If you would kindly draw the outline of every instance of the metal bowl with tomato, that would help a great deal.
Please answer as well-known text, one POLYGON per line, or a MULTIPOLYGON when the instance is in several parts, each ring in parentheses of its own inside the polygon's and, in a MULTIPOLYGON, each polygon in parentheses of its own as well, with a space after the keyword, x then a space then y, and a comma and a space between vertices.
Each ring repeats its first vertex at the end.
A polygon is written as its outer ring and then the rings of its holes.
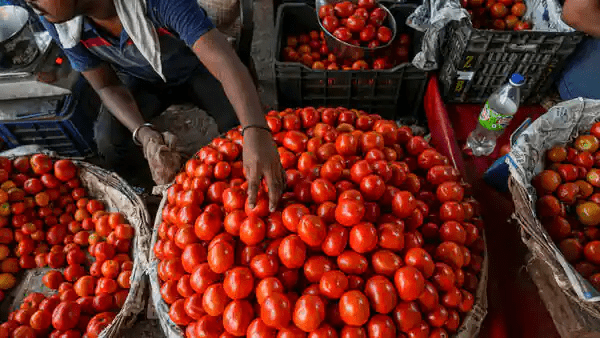
MULTIPOLYGON (((339 58, 355 60, 371 60, 385 55, 392 46, 397 34, 397 26, 395 18, 390 11, 386 7, 379 3, 371 0, 377 8, 381 9, 386 14, 384 21, 380 26, 389 28, 391 31, 391 36, 387 42, 378 46, 374 47, 356 45, 342 40, 337 37, 325 27, 319 15, 321 8, 327 5, 332 5, 341 4, 349 0, 315 0, 316 13, 320 28, 324 32, 325 40, 330 51, 339 58)), ((350 0, 351 3, 358 4, 365 0, 350 0)), ((352 17, 349 14, 348 18, 352 17)))

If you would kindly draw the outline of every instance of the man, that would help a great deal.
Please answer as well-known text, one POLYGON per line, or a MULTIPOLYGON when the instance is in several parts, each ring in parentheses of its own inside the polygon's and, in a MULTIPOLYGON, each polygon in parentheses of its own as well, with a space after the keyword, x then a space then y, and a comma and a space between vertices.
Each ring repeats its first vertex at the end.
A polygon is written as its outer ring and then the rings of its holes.
POLYGON ((592 37, 587 37, 578 45, 576 50, 570 57, 558 81, 559 92, 563 100, 567 100, 579 97, 595 99, 600 99, 600 0, 568 0, 564 3, 562 16, 565 23, 577 30, 586 33, 592 37))
POLYGON ((221 133, 237 125, 238 119, 244 129, 243 161, 248 181, 249 205, 254 205, 262 176, 266 181, 269 193, 270 208, 274 210, 284 187, 284 175, 276 148, 262 113, 258 95, 250 75, 223 34, 216 29, 196 0, 25 0, 40 15, 42 22, 56 41, 60 43, 75 70, 80 71, 99 95, 105 108, 100 113, 95 126, 95 136, 99 151, 109 167, 116 168, 132 161, 127 149, 132 142, 130 136, 146 150, 152 142, 164 143, 162 136, 146 121, 162 112, 168 105, 164 99, 183 94, 205 109, 215 118, 221 133))

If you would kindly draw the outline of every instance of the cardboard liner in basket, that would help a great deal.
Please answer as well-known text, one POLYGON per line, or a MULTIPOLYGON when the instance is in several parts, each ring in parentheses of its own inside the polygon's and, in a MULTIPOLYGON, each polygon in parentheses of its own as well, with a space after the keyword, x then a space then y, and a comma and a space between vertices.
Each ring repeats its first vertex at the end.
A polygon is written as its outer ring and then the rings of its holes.
MULTIPOLYGON (((587 316, 600 320, 600 293, 567 262, 537 217, 535 209, 536 193, 531 183, 532 178, 543 169, 545 152, 554 146, 571 143, 577 136, 588 131, 595 122, 600 120, 600 101, 592 100, 576 99, 561 103, 536 120, 518 139, 507 159, 511 174, 509 185, 515 206, 515 217, 521 225, 521 237, 531 252, 534 262, 540 261, 545 264, 544 275, 553 279, 545 284, 558 288, 564 299, 568 300, 573 309, 580 312, 578 316, 563 317, 564 311, 558 311, 554 305, 546 304, 555 321, 559 321, 563 324, 559 329, 570 327, 568 337, 580 326, 588 327, 586 329, 600 332, 600 325, 587 326, 583 319, 587 316), (573 319, 573 323, 566 323, 567 318, 573 319)), ((539 280, 535 284, 542 285, 539 280)))
MULTIPOLYGON (((135 230, 135 235, 132 244, 132 257, 134 264, 132 272, 130 290, 123 306, 111 324, 100 333, 100 338, 118 337, 118 333, 121 328, 132 324, 140 312, 144 310, 145 304, 144 293, 147 282, 145 275, 148 264, 148 248, 151 237, 149 226, 150 222, 150 217, 144 202, 124 180, 114 173, 85 162, 77 160, 72 160, 79 169, 79 176, 83 186, 87 189, 89 195, 104 202, 107 210, 120 211, 135 230)), ((28 293, 43 290, 41 279, 47 269, 32 269, 26 273, 22 281, 15 290, 16 296, 13 302, 13 306, 20 304, 21 299, 28 293)), ((0 156, 5 156, 11 158, 18 156, 24 156, 42 152, 48 154, 55 160, 60 158, 53 153, 35 148, 25 148, 21 151, 12 149, 10 153, 0 153, 0 156)))
MULTIPOLYGON (((185 335, 181 328, 170 319, 169 314, 169 306, 162 298, 160 291, 160 285, 158 277, 158 266, 159 260, 155 257, 153 248, 158 239, 158 229, 162 221, 162 211, 167 202, 167 198, 166 191, 169 186, 163 188, 163 197, 159 206, 155 220, 149 252, 150 257, 148 273, 149 274, 153 311, 158 318, 161 327, 166 336, 170 338, 184 338, 185 335)), ((454 338, 473 338, 477 337, 482 323, 487 313, 487 290, 488 268, 487 241, 486 243, 485 236, 482 231, 484 242, 484 258, 479 277, 479 284, 475 294, 475 300, 473 308, 465 317, 463 322, 454 338)))

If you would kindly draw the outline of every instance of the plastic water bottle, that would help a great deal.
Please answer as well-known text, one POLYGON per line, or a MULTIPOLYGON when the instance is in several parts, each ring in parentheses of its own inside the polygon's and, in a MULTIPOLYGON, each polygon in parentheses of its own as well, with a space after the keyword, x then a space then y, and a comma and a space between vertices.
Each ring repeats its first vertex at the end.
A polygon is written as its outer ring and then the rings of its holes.
POLYGON ((472 131, 467 140, 466 148, 471 149, 473 156, 488 156, 494 151, 497 139, 508 125, 519 108, 520 98, 520 88, 525 82, 524 78, 521 74, 515 73, 510 78, 509 82, 498 89, 488 98, 480 114, 476 129, 472 131))

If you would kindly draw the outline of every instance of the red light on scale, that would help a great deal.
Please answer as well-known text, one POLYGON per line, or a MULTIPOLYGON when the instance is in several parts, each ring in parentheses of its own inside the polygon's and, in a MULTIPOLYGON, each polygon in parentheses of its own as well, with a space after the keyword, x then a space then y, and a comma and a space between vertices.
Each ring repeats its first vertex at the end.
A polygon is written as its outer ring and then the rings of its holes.
POLYGON ((60 65, 62 64, 64 60, 62 59, 64 58, 58 57, 55 60, 55 64, 60 65))

